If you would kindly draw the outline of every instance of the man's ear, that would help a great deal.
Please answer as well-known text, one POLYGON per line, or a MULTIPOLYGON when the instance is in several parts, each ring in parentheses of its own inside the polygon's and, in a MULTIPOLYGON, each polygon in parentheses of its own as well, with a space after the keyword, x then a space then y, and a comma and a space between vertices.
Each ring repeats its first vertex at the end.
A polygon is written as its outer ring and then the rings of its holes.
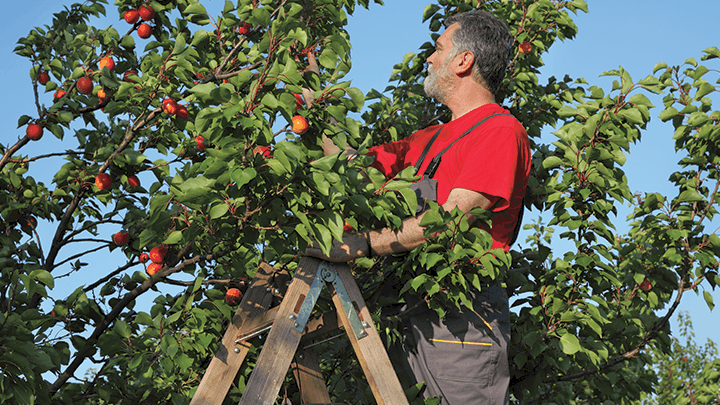
POLYGON ((460 76, 472 75, 472 67, 474 63, 475 58, 473 53, 469 51, 464 51, 456 56, 456 61, 455 65, 456 69, 456 74, 460 76))

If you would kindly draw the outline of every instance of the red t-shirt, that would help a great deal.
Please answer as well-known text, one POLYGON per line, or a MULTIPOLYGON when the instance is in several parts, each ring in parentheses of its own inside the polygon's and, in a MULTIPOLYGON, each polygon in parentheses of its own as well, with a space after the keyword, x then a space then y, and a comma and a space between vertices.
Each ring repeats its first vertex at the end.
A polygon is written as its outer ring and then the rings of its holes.
MULTIPOLYGON (((493 238, 493 247, 508 250, 517 218, 521 208, 530 170, 531 157, 527 132, 513 116, 501 115, 489 119, 457 142, 442 156, 442 160, 433 178, 437 180, 437 202, 442 205, 447 201, 450 191, 456 187, 480 192, 489 197, 497 197, 498 201, 493 208, 493 212, 499 212, 494 216, 492 228, 488 231, 493 238)), ((416 163, 427 144, 441 126, 442 131, 431 147, 418 173, 422 173, 433 158, 454 140, 484 118, 495 113, 510 112, 496 104, 486 104, 446 124, 433 126, 420 130, 401 140, 371 148, 367 155, 376 157, 372 165, 389 177, 416 163)))

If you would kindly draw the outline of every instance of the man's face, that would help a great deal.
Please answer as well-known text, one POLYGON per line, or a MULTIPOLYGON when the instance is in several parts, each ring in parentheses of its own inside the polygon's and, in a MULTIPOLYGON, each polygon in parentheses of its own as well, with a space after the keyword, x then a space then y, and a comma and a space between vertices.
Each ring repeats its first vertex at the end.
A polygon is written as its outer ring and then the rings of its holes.
POLYGON ((454 60, 453 49, 453 44, 451 40, 452 35, 458 27, 458 24, 453 24, 439 37, 436 43, 435 52, 427 59, 428 65, 428 74, 424 82, 424 90, 427 95, 434 98, 441 103, 446 104, 455 87, 453 72, 449 69, 450 63, 454 60))

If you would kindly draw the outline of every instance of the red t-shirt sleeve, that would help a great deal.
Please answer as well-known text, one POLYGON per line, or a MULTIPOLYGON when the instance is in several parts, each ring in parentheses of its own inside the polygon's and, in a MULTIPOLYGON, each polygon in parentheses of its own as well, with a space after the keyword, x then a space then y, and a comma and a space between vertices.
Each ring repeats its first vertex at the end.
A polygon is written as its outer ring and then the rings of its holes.
POLYGON ((407 167, 405 157, 410 149, 408 138, 402 140, 373 147, 368 151, 367 155, 375 158, 375 159, 371 166, 381 171, 388 178, 393 177, 398 173, 407 167))

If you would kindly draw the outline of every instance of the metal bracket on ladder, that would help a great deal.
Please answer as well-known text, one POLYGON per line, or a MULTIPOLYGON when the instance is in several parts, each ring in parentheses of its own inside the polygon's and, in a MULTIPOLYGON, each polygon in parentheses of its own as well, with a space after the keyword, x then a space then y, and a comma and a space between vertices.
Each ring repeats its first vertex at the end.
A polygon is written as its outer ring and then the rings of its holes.
POLYGON ((304 257, 299 262, 292 281, 282 296, 282 302, 278 307, 270 308, 274 289, 272 282, 276 273, 267 265, 261 266, 243 300, 192 400, 190 405, 218 405, 222 403, 239 369, 252 345, 249 339, 270 329, 240 401, 240 405, 274 405, 285 375, 291 366, 299 383, 303 403, 330 403, 330 398, 314 350, 308 346, 300 347, 301 338, 313 339, 339 327, 344 328, 378 405, 408 405, 407 400, 370 315, 361 293, 347 265, 327 263, 314 258, 304 257), (310 320, 312 313, 325 283, 331 283, 334 290, 332 299, 336 310, 310 320))
POLYGON ((346 288, 334 267, 330 267, 327 263, 321 263, 318 269, 318 273, 313 282, 299 310, 295 313, 289 314, 289 319, 294 320, 293 328, 300 333, 304 332, 305 327, 320 294, 324 283, 328 282, 332 283, 341 303, 344 313, 347 315, 355 335, 358 340, 368 335, 364 328, 369 327, 369 323, 361 321, 353 305, 346 288))

